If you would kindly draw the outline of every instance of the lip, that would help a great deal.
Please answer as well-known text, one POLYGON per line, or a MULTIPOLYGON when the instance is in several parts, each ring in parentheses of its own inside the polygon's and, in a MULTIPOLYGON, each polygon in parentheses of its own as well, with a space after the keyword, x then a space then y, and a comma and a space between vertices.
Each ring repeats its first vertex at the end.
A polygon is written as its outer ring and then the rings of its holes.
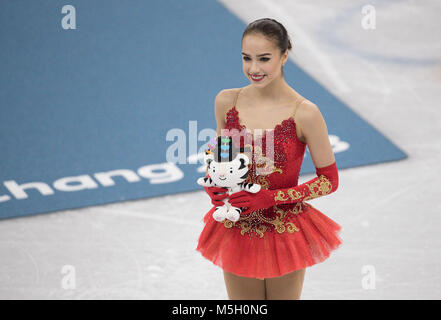
POLYGON ((220 180, 226 180, 226 178, 222 179, 219 177, 220 180))
POLYGON ((266 75, 261 75, 261 78, 257 80, 253 78, 253 77, 250 73, 250 76, 251 80, 255 82, 259 82, 263 80, 265 76, 266 75))

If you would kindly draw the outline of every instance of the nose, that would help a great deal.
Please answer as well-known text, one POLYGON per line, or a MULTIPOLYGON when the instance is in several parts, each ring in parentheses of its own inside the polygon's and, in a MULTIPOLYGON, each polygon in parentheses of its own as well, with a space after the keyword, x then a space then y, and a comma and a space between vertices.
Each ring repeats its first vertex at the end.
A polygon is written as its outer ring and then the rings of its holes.
POLYGON ((253 61, 252 60, 251 65, 249 69, 249 73, 252 74, 259 74, 257 63, 258 62, 253 61))

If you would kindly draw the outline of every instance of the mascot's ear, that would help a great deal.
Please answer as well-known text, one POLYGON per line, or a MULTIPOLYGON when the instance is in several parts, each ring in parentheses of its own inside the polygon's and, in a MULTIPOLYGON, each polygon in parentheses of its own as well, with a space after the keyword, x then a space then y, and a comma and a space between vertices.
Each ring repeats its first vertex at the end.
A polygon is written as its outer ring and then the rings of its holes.
POLYGON ((240 161, 241 163, 241 167, 238 169, 242 169, 242 168, 247 166, 249 164, 249 160, 248 156, 242 153, 238 153, 235 159, 236 161, 236 159, 240 161))

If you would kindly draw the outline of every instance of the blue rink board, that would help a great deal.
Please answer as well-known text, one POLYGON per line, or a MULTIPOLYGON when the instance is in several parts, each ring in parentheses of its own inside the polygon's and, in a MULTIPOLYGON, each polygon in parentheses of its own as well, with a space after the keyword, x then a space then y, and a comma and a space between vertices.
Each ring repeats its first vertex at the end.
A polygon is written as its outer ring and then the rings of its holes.
MULTIPOLYGON (((165 139, 169 130, 179 127, 189 139, 189 121, 197 121, 197 133, 206 127, 215 130, 214 98, 221 89, 246 86, 248 82, 242 72, 240 42, 245 24, 216 1, 189 0, 177 1, 149 1, 133 0, 124 4, 115 0, 75 1, 76 30, 64 30, 61 26, 65 1, 29 1, 0 1, 0 71, 0 148, 2 157, 0 164, 0 218, 15 217, 203 189, 194 182, 204 173, 197 172, 200 164, 166 164, 166 150, 173 144, 165 139), (98 180, 94 174, 124 169, 127 175, 98 180), (35 188, 21 190, 15 186, 38 182, 41 191, 35 188), (68 177, 78 177, 76 181, 65 182, 68 177)), ((339 169, 403 159, 407 155, 297 66, 289 61, 285 66, 285 78, 300 93, 318 105, 327 123, 329 134, 339 138, 338 146, 350 146, 335 154, 339 169)), ((316 172, 308 152, 300 173, 316 172)), ((198 142, 196 151, 208 142, 207 138, 198 142)))

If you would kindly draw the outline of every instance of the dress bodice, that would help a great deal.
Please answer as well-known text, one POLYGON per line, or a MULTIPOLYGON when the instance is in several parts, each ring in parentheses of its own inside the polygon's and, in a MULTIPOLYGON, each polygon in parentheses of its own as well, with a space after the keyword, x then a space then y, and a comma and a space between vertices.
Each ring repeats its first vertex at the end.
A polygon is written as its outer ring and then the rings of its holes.
POLYGON ((265 189, 274 189, 292 187, 298 185, 298 178, 307 145, 298 139, 296 131, 296 125, 293 116, 276 125, 274 129, 268 130, 263 130, 262 136, 253 136, 250 130, 240 123, 239 113, 234 105, 226 114, 226 122, 225 129, 229 130, 226 134, 231 136, 236 147, 250 147, 250 152, 246 154, 250 156, 249 175, 246 182, 258 183, 265 189))
MULTIPOLYGON (((235 147, 243 147, 250 160, 249 166, 249 175, 244 182, 257 183, 264 189, 276 189, 294 187, 298 185, 298 178, 305 151, 307 145, 298 139, 294 117, 295 113, 303 98, 296 103, 296 107, 291 117, 282 121, 270 130, 264 130, 260 136, 254 136, 252 132, 241 123, 238 110, 236 109, 237 99, 241 90, 237 94, 232 108, 227 111, 225 129, 221 134, 231 136, 235 147)), ((295 217, 311 206, 305 202, 275 205, 269 208, 257 210, 242 216, 235 223, 227 219, 223 223, 226 228, 239 228, 242 235, 249 234, 251 238, 256 233, 261 239, 266 231, 282 233, 286 232, 293 233, 299 230, 294 223, 295 217)))

